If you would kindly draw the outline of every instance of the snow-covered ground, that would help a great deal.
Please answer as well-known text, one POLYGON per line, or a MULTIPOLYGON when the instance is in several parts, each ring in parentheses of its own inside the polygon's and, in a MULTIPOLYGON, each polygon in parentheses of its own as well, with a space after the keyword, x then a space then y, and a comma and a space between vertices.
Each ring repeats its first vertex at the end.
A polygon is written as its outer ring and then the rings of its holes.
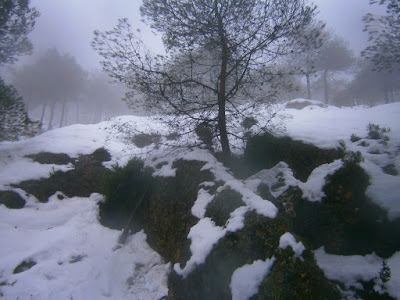
MULTIPOLYGON (((0 294, 6 299, 111 299, 158 299, 168 294, 167 276, 172 267, 184 277, 197 265, 203 262, 215 243, 228 232, 242 228, 245 211, 252 210, 272 218, 276 215, 276 208, 271 202, 263 200, 253 192, 260 180, 270 184, 277 177, 273 174, 284 174, 286 185, 298 185, 303 191, 303 195, 311 201, 316 201, 321 197, 325 177, 341 167, 341 161, 317 167, 304 184, 296 179, 287 164, 281 163, 272 169, 256 175, 245 181, 236 180, 207 150, 172 149, 162 144, 170 143, 164 137, 158 151, 150 147, 138 148, 129 140, 135 132, 156 132, 166 136, 169 132, 162 123, 148 117, 124 116, 97 124, 87 125, 74 125, 50 131, 28 140, 0 143, 0 190, 15 190, 28 202, 23 209, 13 210, 0 205, 0 294), (226 184, 219 189, 228 187, 242 194, 246 206, 235 209, 225 228, 216 226, 212 220, 204 217, 205 208, 213 197, 201 188, 191 214, 201 219, 190 231, 192 257, 184 268, 164 262, 146 243, 146 236, 142 231, 130 237, 125 246, 116 250, 115 246, 120 232, 103 227, 99 224, 97 202, 103 200, 102 195, 94 194, 87 198, 75 198, 60 200, 54 194, 46 204, 38 203, 33 196, 26 196, 23 190, 11 188, 10 184, 30 179, 46 178, 58 170, 65 171, 71 169, 71 165, 45 165, 34 162, 25 156, 43 151, 57 153, 65 153, 73 157, 82 154, 89 154, 101 147, 107 148, 113 159, 103 164, 110 167, 116 163, 123 165, 132 157, 142 157, 149 165, 165 164, 157 172, 157 176, 174 176, 173 161, 178 158, 206 161, 205 167, 226 184), (35 261, 36 265, 24 272, 13 274, 15 267, 22 262, 35 261)), ((391 218, 400 217, 400 176, 386 175, 381 168, 391 163, 400 172, 400 102, 371 108, 363 107, 347 108, 308 106, 301 110, 287 109, 282 111, 286 116, 286 134, 296 139, 308 142, 323 148, 337 148, 341 139, 345 141, 348 150, 362 152, 364 160, 361 165, 371 177, 371 184, 367 192, 376 203, 387 209, 391 218), (364 147, 350 141, 352 133, 362 138, 367 137, 367 126, 370 122, 390 129, 387 145, 368 140, 370 145, 364 147)), ((371 278, 379 273, 382 260, 374 254, 364 257, 358 256, 348 257, 326 254, 323 248, 316 251, 317 262, 329 278, 352 284, 358 278, 371 278)), ((262 278, 273 263, 274 257, 264 262, 260 261, 237 270, 232 278, 231 289, 235 299, 245 299, 253 294, 262 278), (258 271, 251 276, 245 276, 254 269, 258 271), (243 286, 247 286, 249 290, 243 292, 243 286)), ((387 261, 392 270, 392 276, 388 284, 388 290, 392 296, 400 298, 400 251, 387 261)), ((281 247, 300 247, 288 232, 281 247)))

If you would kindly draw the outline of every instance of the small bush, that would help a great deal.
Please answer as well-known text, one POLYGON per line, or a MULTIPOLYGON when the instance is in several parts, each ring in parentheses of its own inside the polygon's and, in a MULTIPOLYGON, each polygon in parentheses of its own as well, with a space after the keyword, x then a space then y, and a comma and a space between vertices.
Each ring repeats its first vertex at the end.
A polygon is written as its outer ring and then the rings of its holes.
POLYGON ((16 274, 24 272, 30 269, 37 264, 34 260, 30 259, 28 259, 23 261, 13 270, 13 274, 16 274))
POLYGON ((205 122, 200 124, 195 128, 195 132, 198 136, 200 140, 207 148, 211 150, 212 148, 213 133, 211 128, 210 125, 205 122))
POLYGON ((253 117, 245 117, 241 124, 243 128, 247 130, 251 128, 253 126, 257 124, 259 122, 253 117))
POLYGON ((113 172, 108 173, 104 178, 103 183, 103 192, 105 196, 105 202, 100 204, 100 213, 102 221, 104 224, 113 228, 122 228, 127 222, 130 215, 134 209, 140 209, 143 205, 136 207, 139 201, 144 197, 144 201, 152 191, 153 181, 151 169, 144 167, 144 163, 138 159, 133 159, 124 167, 115 166, 113 172))
POLYGON ((389 139, 385 134, 390 132, 392 130, 388 127, 382 127, 381 129, 380 125, 369 123, 367 127, 368 133, 368 134, 367 138, 376 140, 381 139, 383 139, 387 141, 389 139))
POLYGON ((362 161, 363 163, 364 159, 361 152, 359 151, 356 152, 352 151, 347 151, 345 154, 344 158, 343 156, 343 161, 345 165, 350 166, 359 165, 362 161))
POLYGON ((178 132, 173 132, 169 134, 166 137, 166 139, 170 141, 173 140, 175 141, 179 139, 180 135, 178 132))
POLYGON ((362 139, 361 138, 361 137, 358 136, 354 134, 352 134, 350 138, 351 142, 356 142, 362 139))
POLYGON ((246 146, 244 157, 245 161, 253 169, 253 174, 263 169, 271 168, 281 161, 286 162, 292 169, 296 178, 305 181, 314 169, 322 164, 333 162, 336 159, 343 157, 342 153, 336 149, 321 149, 313 145, 294 140, 289 137, 278 137, 269 133, 265 133, 262 135, 258 135, 250 138, 246 146))
POLYGON ((359 143, 358 146, 367 147, 371 145, 365 141, 363 141, 359 143))
POLYGON ((215 222, 217 226, 225 226, 225 225, 229 218, 231 213, 237 208, 246 204, 242 200, 242 195, 232 189, 228 188, 223 191, 216 196, 211 203, 208 204, 206 212, 206 217, 210 217, 215 222))
POLYGON ((399 174, 399 173, 396 168, 394 164, 389 164, 387 165, 382 168, 383 172, 389 175, 396 176, 399 174))
POLYGON ((133 142, 137 147, 142 148, 150 145, 154 143, 157 144, 161 141, 161 135, 159 134, 148 134, 142 133, 140 134, 134 135, 132 139, 133 142))

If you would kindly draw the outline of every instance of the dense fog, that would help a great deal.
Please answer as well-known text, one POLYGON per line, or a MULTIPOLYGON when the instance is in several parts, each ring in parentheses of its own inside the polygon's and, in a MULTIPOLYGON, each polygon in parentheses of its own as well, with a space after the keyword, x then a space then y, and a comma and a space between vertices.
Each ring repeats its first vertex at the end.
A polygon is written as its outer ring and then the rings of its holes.
MULTIPOLYGON (((102 72, 98 54, 91 48, 90 43, 95 29, 110 29, 120 17, 128 17, 137 33, 154 53, 164 53, 160 36, 155 36, 147 26, 140 22, 139 1, 122 1, 117 4, 106 1, 38 1, 31 2, 40 13, 33 31, 29 37, 33 45, 33 53, 29 56, 22 56, 17 63, 5 65, 0 72, 7 82, 14 85, 25 102, 29 117, 40 122, 43 130, 79 123, 96 123, 117 115, 150 113, 142 105, 142 101, 128 105, 123 100, 126 89, 124 85, 111 80, 106 74, 102 72)), ((400 88, 400 72, 393 70, 377 70, 373 64, 361 56, 361 52, 368 44, 368 34, 362 31, 365 25, 361 18, 369 12, 381 13, 385 10, 378 5, 370 5, 365 1, 326 1, 320 0, 315 2, 318 6, 320 20, 310 26, 310 33, 319 26, 322 31, 317 45, 309 45, 304 39, 297 42, 303 50, 283 57, 273 64, 267 66, 269 72, 279 74, 276 79, 277 83, 276 101, 285 101, 298 98, 319 100, 331 105, 342 106, 367 105, 371 106, 398 101, 400 88)), ((269 94, 266 87, 263 92, 269 94)))

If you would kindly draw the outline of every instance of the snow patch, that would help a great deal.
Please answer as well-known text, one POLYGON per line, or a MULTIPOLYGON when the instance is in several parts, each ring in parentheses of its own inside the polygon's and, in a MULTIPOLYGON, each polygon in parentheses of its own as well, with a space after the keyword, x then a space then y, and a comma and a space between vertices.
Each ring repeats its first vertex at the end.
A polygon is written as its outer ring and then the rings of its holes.
MULTIPOLYGON (((320 268, 324 271, 325 275, 328 279, 344 283, 347 287, 356 286, 358 281, 368 281, 379 276, 379 273, 382 267, 382 261, 384 260, 375 254, 366 255, 364 256, 357 255, 349 256, 326 254, 324 247, 322 247, 314 251, 315 258, 320 268)), ((391 270, 391 278, 386 284, 390 295, 395 298, 400 298, 400 252, 396 252, 393 256, 387 259, 387 263, 391 270)))
POLYGON ((295 254, 296 257, 300 257, 305 249, 305 247, 302 242, 297 243, 295 238, 291 233, 287 232, 280 237, 279 248, 284 249, 285 249, 290 246, 293 250, 295 254))
POLYGON ((235 270, 232 276, 230 286, 233 300, 246 300, 258 293, 258 288, 259 286, 270 271, 276 259, 273 257, 265 261, 259 260, 255 261, 251 264, 245 265, 235 270))

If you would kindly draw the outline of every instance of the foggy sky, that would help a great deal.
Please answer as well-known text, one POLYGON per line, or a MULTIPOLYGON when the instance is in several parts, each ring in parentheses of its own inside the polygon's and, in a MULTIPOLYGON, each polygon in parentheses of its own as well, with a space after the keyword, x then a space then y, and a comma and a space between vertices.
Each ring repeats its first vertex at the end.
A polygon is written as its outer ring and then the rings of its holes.
MULTIPOLYGON (((150 30, 140 22, 139 7, 142 1, 136 0, 32 0, 31 4, 37 8, 41 14, 37 21, 34 31, 29 35, 34 47, 34 53, 32 57, 23 58, 20 63, 26 62, 45 52, 48 48, 55 47, 62 53, 69 53, 76 57, 78 63, 82 65, 86 70, 100 69, 98 62, 99 58, 90 45, 94 29, 109 30, 115 26, 118 18, 127 17, 134 28, 140 28, 145 42, 159 51, 163 48, 160 39, 152 36, 150 30)), ((318 5, 320 13, 319 18, 327 22, 328 28, 332 28, 339 35, 349 42, 357 55, 366 45, 367 37, 366 33, 362 32, 363 27, 362 16, 376 8, 369 5, 369 0, 313 0, 318 5)))

